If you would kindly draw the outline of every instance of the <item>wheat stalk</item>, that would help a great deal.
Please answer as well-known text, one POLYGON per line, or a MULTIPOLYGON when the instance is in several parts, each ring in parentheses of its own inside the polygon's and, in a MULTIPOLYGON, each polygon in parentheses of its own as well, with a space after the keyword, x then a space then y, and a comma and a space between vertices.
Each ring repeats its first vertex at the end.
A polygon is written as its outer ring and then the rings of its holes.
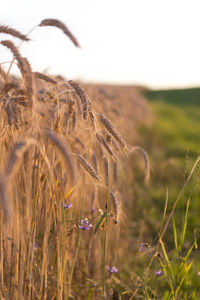
POLYGON ((6 222, 11 213, 11 209, 9 201, 7 194, 7 187, 6 189, 7 185, 5 175, 0 174, 0 203, 3 210, 4 218, 4 222, 6 222))
POLYGON ((105 174, 104 172, 105 176, 105 183, 107 187, 109 184, 109 165, 108 160, 105 156, 104 158, 104 170, 105 174))
POLYGON ((5 83, 7 81, 7 77, 6 73, 2 67, 1 66, 0 64, 0 75, 2 79, 4 82, 5 83))
POLYGON ((73 184, 75 177, 75 172, 73 164, 71 155, 70 155, 68 150, 67 147, 66 143, 63 142, 57 135, 57 134, 49 129, 46 129, 45 132, 46 135, 54 144, 60 151, 63 156, 67 166, 70 170, 70 178, 73 184))
POLYGON ((15 144, 9 156, 9 157, 5 171, 5 174, 7 178, 9 178, 13 172, 13 171, 16 166, 17 162, 24 152, 25 148, 26 150, 27 143, 24 141, 23 141, 15 144))
POLYGON ((92 156, 92 160, 94 168, 97 174, 98 174, 98 168, 97 157, 95 153, 93 153, 92 156))

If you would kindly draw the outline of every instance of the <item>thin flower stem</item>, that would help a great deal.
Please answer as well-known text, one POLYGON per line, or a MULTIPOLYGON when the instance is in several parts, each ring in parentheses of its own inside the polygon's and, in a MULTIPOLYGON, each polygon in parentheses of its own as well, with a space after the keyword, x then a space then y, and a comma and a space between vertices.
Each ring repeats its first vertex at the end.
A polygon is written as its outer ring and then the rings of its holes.
POLYGON ((107 229, 108 221, 109 203, 110 196, 109 183, 109 156, 108 158, 108 172, 107 189, 107 193, 105 206, 106 208, 106 213, 105 226, 103 240, 103 251, 102 255, 103 255, 102 273, 103 277, 102 288, 102 296, 105 297, 106 283, 105 273, 106 265, 106 255, 107 237, 107 229))
MULTIPOLYGON (((66 300, 68 300, 70 292, 71 285, 74 271, 80 247, 81 239, 81 230, 78 231, 77 246, 74 259, 70 275, 68 286, 67 296, 66 300)), ((85 185, 85 176, 83 173, 83 186, 81 200, 80 216, 80 220, 83 216, 84 199, 85 185)))

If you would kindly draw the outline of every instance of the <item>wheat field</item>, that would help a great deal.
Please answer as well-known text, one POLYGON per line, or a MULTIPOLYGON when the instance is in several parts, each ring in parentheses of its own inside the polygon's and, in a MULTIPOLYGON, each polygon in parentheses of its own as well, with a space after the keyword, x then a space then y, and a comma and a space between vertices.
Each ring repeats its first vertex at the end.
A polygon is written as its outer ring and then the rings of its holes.
MULTIPOLYGON (((131 168, 129 166, 129 158, 135 150, 140 153, 141 163, 144 170, 144 182, 148 182, 150 170, 147 153, 140 147, 134 145, 137 141, 137 124, 151 122, 151 112, 136 87, 134 97, 131 89, 120 87, 116 90, 113 86, 83 85, 71 80, 66 80, 60 76, 54 77, 33 70, 27 58, 21 55, 20 48, 23 43, 29 43, 29 37, 8 26, 1 25, 0 33, 22 40, 18 47, 10 40, 1 40, 0 44, 13 54, 13 58, 4 69, 4 62, 0 66, 0 140, 0 202, 1 206, 0 223, 0 299, 93 299, 108 298, 113 294, 111 280, 120 270, 120 260, 126 244, 121 242, 128 211, 131 207, 130 194, 126 187, 127 173, 132 178, 131 168), (20 77, 12 76, 12 69, 14 65, 20 70, 20 77), (126 119, 132 120, 132 128, 126 119), (135 111, 129 110, 134 105, 135 111)), ((53 19, 45 19, 37 26, 42 27, 55 26, 69 38, 76 47, 80 47, 78 41, 61 21, 53 19)))

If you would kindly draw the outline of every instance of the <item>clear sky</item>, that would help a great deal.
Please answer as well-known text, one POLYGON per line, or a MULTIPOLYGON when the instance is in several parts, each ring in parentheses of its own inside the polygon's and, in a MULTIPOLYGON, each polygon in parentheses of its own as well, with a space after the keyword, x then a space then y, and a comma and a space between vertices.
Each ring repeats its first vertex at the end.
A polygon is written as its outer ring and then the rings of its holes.
MULTIPOLYGON (((200 86, 200 0, 66 0, 2 0, 0 8, 0 23, 11 26, 25 33, 46 18, 58 18, 64 22, 77 38, 83 49, 76 49, 64 34, 56 28, 48 27, 38 27, 30 34, 31 42, 24 43, 20 49, 21 54, 28 57, 34 71, 46 71, 50 74, 60 74, 69 79, 78 79, 95 82, 131 84, 140 84, 155 88, 194 86, 200 86)), ((10 52, 0 45, 0 63, 11 59, 10 52)), ((0 34, 0 39, 9 39, 8 35, 0 34)), ((20 42, 15 39, 17 46, 20 42)))

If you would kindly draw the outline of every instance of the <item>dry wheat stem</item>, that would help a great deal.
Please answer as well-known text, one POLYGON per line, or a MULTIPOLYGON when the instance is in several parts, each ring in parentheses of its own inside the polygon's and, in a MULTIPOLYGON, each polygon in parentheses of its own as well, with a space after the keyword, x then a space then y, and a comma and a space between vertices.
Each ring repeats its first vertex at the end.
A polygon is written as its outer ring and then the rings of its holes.
POLYGON ((105 182, 106 186, 109 186, 109 165, 108 160, 105 156, 104 159, 104 166, 105 178, 105 182))
POLYGON ((7 165, 5 170, 5 174, 7 178, 11 175, 14 169, 19 158, 24 152, 26 145, 27 145, 25 141, 23 141, 15 144, 10 154, 7 165))
POLYGON ((76 119, 77 121, 76 116, 75 110, 72 114, 72 127, 74 131, 76 126, 76 119))
POLYGON ((75 172, 73 164, 71 155, 70 155, 68 150, 67 147, 66 143, 65 143, 58 137, 56 133, 55 133, 49 129, 46 129, 45 132, 46 135, 54 144, 60 151, 63 156, 67 166, 69 168, 70 172, 70 178, 73 184, 75 177, 75 172))
POLYGON ((11 209, 9 201, 7 194, 7 186, 6 179, 5 175, 0 174, 0 202, 3 210, 4 216, 4 221, 6 222, 11 213, 11 209))
POLYGON ((117 162, 115 161, 113 161, 113 180, 115 184, 117 181, 117 162))
POLYGON ((97 157, 95 153, 93 153, 92 156, 93 165, 96 172, 98 175, 98 168, 97 157))
POLYGON ((6 73, 2 67, 1 68, 1 63, 0 66, 0 74, 1 78, 4 82, 4 84, 7 80, 7 76, 6 73))

